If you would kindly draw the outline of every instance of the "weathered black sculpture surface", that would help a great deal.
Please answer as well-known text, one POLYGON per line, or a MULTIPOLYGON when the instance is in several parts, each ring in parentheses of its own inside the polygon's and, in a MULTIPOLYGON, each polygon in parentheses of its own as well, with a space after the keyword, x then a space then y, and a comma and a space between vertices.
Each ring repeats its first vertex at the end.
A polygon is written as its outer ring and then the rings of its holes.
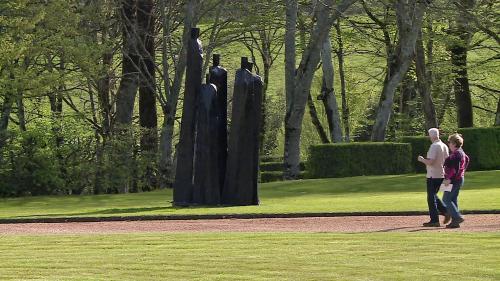
POLYGON ((197 204, 212 205, 216 205, 220 204, 221 188, 222 183, 220 182, 218 160, 218 140, 215 134, 218 128, 217 95, 217 90, 215 85, 211 84, 203 84, 201 87, 197 110, 197 114, 195 146, 195 164, 194 177, 193 198, 192 203, 197 204))
POLYGON ((209 73, 209 83, 214 84, 217 89, 216 107, 217 115, 217 127, 215 132, 215 136, 217 139, 217 159, 218 173, 221 191, 225 179, 227 155, 227 70, 223 68, 219 65, 220 61, 220 54, 213 54, 213 64, 210 68, 209 73))
POLYGON ((187 206, 195 204, 210 205, 255 205, 259 203, 257 188, 259 153, 259 137, 261 122, 262 95, 263 83, 260 77, 251 73, 253 64, 249 62, 247 58, 242 58, 241 67, 236 73, 233 98, 232 123, 228 142, 227 133, 227 71, 219 66, 220 56, 214 55, 213 64, 207 77, 207 84, 201 85, 202 57, 202 47, 199 39, 199 29, 193 27, 187 51, 187 64, 182 118, 179 143, 177 149, 177 166, 174 184, 174 205, 181 206, 187 206))
POLYGON ((201 86, 202 74, 202 55, 203 53, 201 41, 198 39, 199 35, 199 28, 192 28, 191 33, 191 37, 188 44, 184 99, 179 142, 178 146, 177 163, 173 194, 174 204, 179 206, 192 204, 193 200, 193 176, 194 154, 196 116, 196 107, 198 104, 199 94, 201 86))
POLYGON ((260 136, 261 132, 262 120, 261 121, 262 113, 263 81, 261 77, 254 74, 253 76, 250 94, 251 98, 246 101, 251 104, 248 113, 245 126, 252 132, 248 141, 248 145, 252 158, 252 162, 248 164, 251 170, 252 190, 251 188, 252 196, 252 204, 259 205, 258 192, 259 159, 260 136))
POLYGON ((234 87, 231 126, 228 144, 228 152, 226 176, 222 196, 222 203, 229 205, 256 205, 259 203, 257 190, 259 138, 261 119, 260 121, 262 102, 262 88, 263 84, 260 77, 251 73, 248 69, 251 69, 251 65, 246 58, 242 58, 241 67, 236 73, 234 87))

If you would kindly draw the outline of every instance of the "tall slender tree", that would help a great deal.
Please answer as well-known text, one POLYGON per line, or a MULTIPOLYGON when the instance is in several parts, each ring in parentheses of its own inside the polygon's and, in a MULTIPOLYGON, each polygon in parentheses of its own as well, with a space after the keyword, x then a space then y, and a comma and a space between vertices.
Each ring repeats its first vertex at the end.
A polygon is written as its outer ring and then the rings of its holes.
POLYGON ((343 141, 342 133, 341 120, 337 101, 335 93, 334 84, 334 68, 331 53, 332 55, 332 47, 329 35, 323 44, 321 52, 322 69, 323 73, 321 94, 321 98, 323 102, 329 126, 330 132, 330 137, 332 142, 338 143, 343 141))
POLYGON ((173 56, 177 58, 174 67, 174 76, 171 82, 168 74, 169 70, 168 66, 169 54, 166 47, 173 44, 171 38, 172 37, 171 28, 167 16, 165 12, 167 8, 166 0, 160 0, 161 17, 163 37, 162 40, 162 51, 163 79, 165 96, 162 103, 163 119, 160 137, 160 159, 159 164, 160 182, 160 186, 164 187, 171 186, 174 172, 174 159, 173 150, 175 122, 180 93, 187 61, 187 46, 189 41, 192 26, 195 26, 198 20, 197 14, 200 0, 188 0, 184 7, 185 11, 183 14, 183 29, 180 49, 176 55, 173 56))
POLYGON ((338 47, 336 51, 337 57, 338 59, 339 77, 341 85, 342 115, 344 130, 344 140, 349 143, 350 140, 350 123, 349 118, 350 120, 349 106, 347 100, 347 88, 345 75, 344 64, 344 46, 342 34, 341 23, 340 25, 341 19, 339 18, 336 22, 335 26, 336 32, 336 36, 338 47))
POLYGON ((426 129, 438 127, 436 112, 434 104, 431 93, 430 79, 430 75, 427 70, 425 59, 425 50, 423 46, 422 33, 420 30, 416 43, 415 68, 417 77, 418 91, 422 100, 422 106, 425 118, 425 125, 426 129))
POLYGON ((156 156, 158 145, 157 122, 156 97, 155 56, 155 32, 154 0, 145 0, 138 2, 137 16, 139 40, 139 67, 140 71, 139 94, 139 122, 142 129, 141 144, 141 150, 147 162, 146 166, 145 185, 145 189, 153 189, 157 184, 155 171, 156 167, 156 156))
POLYGON ((469 44, 472 37, 471 24, 467 19, 467 14, 475 5, 475 0, 461 0, 456 2, 459 8, 457 12, 455 20, 451 22, 450 30, 454 38, 449 48, 451 53, 451 62, 453 66, 453 72, 454 76, 453 81, 453 89, 457 111, 457 123, 458 127, 473 127, 473 111, 471 93, 470 89, 467 65, 467 57, 469 44))
POLYGON ((386 74, 375 121, 373 128, 371 137, 372 141, 384 141, 390 117, 393 110, 394 96, 396 89, 400 84, 409 68, 414 55, 416 39, 421 28, 424 14, 428 4, 424 1, 407 1, 399 0, 394 3, 398 32, 398 41, 394 53, 389 54, 388 59, 390 64, 386 74))
MULTIPOLYGON (((320 59, 320 53, 322 46, 329 34, 330 28, 336 19, 356 1, 354 0, 343 0, 338 5, 334 5, 331 0, 317 2, 319 6, 315 26, 309 40, 308 45, 302 55, 302 59, 294 76, 294 90, 290 102, 287 102, 287 110, 285 118, 284 168, 284 179, 294 179, 298 177, 300 172, 299 164, 300 162, 300 142, 302 121, 313 77, 320 59)), ((287 50, 284 55, 288 55, 287 50)))
POLYGON ((135 100, 139 84, 139 62, 137 28, 137 5, 136 0, 121 0, 120 15, 122 30, 122 38, 123 42, 122 53, 122 79, 121 79, 117 94, 116 109, 116 125, 121 126, 128 126, 132 124, 132 119, 135 100))

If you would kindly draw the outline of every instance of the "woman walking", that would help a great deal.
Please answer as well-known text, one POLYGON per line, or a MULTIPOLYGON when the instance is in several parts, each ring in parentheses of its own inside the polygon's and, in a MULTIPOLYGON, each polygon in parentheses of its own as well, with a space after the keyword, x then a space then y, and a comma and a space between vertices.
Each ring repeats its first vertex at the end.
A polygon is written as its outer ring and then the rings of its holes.
POLYGON ((448 212, 452 216, 452 221, 445 228, 459 228, 461 224, 464 220, 459 210, 457 201, 460 189, 464 182, 464 175, 469 163, 469 158, 465 153, 462 148, 464 140, 460 134, 456 133, 449 136, 448 141, 448 145, 450 150, 450 154, 446 159, 444 163, 445 173, 445 180, 442 182, 446 185, 452 184, 452 187, 451 191, 444 191, 443 200, 448 212))

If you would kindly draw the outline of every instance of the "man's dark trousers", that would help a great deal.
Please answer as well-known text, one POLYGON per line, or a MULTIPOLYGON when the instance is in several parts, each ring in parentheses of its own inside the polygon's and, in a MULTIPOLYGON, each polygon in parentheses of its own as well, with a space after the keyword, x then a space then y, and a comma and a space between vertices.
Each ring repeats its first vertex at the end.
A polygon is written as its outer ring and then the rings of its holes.
POLYGON ((440 186, 444 179, 442 178, 427 178, 427 199, 429 211, 430 218, 430 222, 434 223, 439 221, 439 214, 445 214, 447 211, 446 207, 442 201, 441 201, 437 195, 440 186))

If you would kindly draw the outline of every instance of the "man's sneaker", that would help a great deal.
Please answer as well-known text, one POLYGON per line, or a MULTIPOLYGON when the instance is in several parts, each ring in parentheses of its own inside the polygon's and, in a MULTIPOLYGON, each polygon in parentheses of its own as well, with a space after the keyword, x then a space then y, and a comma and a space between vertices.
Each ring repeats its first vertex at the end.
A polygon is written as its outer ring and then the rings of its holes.
POLYGON ((451 215, 449 213, 445 213, 444 216, 443 224, 445 225, 448 224, 451 220, 451 215))
POLYGON ((464 219, 461 217, 457 218, 452 220, 454 221, 458 224, 462 223, 463 221, 464 223, 464 219))
POLYGON ((438 222, 427 222, 422 224, 424 225, 422 226, 427 227, 440 227, 440 223, 438 222))

